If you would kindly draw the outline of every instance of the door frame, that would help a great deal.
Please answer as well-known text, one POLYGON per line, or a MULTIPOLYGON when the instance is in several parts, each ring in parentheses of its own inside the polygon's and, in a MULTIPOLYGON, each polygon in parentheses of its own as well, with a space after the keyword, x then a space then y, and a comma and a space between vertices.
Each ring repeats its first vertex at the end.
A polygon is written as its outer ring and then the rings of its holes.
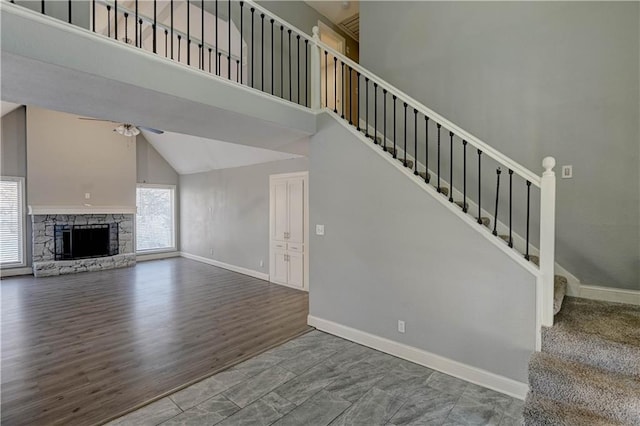
MULTIPOLYGON (((269 255, 268 259, 269 275, 269 281, 271 284, 271 261, 273 253, 273 241, 272 243, 274 212, 275 208, 273 200, 272 187, 272 182, 278 179, 303 178, 304 194, 303 207, 304 211, 303 238, 303 263, 304 271, 303 278, 304 282, 302 288, 291 286, 289 287, 309 292, 309 171, 302 172, 282 173, 269 175, 269 255)), ((286 284, 273 283, 281 286, 286 284)))

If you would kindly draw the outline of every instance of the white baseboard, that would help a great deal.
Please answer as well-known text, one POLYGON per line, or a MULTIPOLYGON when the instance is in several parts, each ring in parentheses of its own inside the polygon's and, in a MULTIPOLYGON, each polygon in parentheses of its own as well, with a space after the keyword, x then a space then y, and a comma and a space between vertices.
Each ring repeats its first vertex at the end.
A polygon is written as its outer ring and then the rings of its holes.
POLYGON ((482 369, 464 364, 429 352, 352 328, 334 322, 309 315, 308 324, 320 330, 398 357, 424 366, 497 391, 519 399, 524 400, 528 391, 528 385, 482 369))
POLYGON ((150 253, 144 254, 136 254, 136 261, 139 262, 154 260, 170 258, 175 257, 180 257, 181 253, 178 251, 173 251, 169 252, 150 253))
POLYGON ((606 301, 611 302, 624 303, 636 305, 640 305, 640 291, 634 290, 630 290, 586 285, 581 285, 580 290, 579 297, 590 299, 606 301))
POLYGON ((30 267, 17 267, 19 268, 14 268, 0 269, 0 277, 8 277, 26 275, 32 275, 34 270, 30 267))
POLYGON ((188 259, 197 261, 211 265, 256 278, 267 281, 269 281, 269 274, 249 269, 242 267, 229 264, 212 259, 207 258, 200 256, 184 252, 180 252, 180 256, 188 259))

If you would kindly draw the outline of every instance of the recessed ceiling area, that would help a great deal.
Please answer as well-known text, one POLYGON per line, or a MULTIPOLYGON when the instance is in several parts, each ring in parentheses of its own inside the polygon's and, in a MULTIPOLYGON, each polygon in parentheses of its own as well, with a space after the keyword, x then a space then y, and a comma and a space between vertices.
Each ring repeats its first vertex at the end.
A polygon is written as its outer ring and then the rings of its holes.
POLYGON ((156 134, 142 129, 142 133, 147 140, 179 174, 190 174, 220 169, 244 166, 261 163, 303 157, 300 155, 253 147, 200 137, 171 132, 166 132, 162 134, 156 134))

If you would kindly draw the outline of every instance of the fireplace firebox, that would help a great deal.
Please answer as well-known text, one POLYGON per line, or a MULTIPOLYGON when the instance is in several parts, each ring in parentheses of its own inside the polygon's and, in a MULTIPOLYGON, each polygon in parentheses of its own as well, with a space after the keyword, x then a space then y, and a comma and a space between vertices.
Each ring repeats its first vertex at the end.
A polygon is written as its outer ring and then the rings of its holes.
POLYGON ((117 255, 119 251, 118 232, 118 228, 117 224, 92 224, 88 225, 55 225, 55 260, 67 260, 93 258, 117 255))

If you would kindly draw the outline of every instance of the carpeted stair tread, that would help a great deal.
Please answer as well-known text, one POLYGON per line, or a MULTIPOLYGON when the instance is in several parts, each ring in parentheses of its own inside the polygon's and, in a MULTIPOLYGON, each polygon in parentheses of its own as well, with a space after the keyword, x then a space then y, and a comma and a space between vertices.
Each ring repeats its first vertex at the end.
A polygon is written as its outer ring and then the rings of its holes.
POLYGON ((632 305, 598 301, 570 297, 566 297, 562 311, 556 316, 554 326, 542 329, 542 351, 566 359, 585 364, 616 373, 627 374, 640 380, 640 307, 632 305))
POLYGON ((464 210, 466 206, 467 211, 469 207, 469 205, 468 203, 464 204, 463 201, 455 201, 455 204, 459 206, 460 208, 464 210))
POLYGON ((523 413, 524 421, 524 426, 580 426, 584 425, 611 426, 620 426, 625 424, 623 423, 607 419, 589 411, 578 408, 570 405, 540 397, 530 393, 526 397, 523 413))
POLYGON ((425 171, 421 171, 420 173, 419 171, 419 176, 423 179, 427 180, 428 182, 430 179, 430 174, 429 174, 425 171))
POLYGON ((636 424, 640 416, 640 382, 628 376, 608 372, 592 367, 559 358, 539 351, 533 355, 529 364, 529 380, 530 390, 534 395, 571 405, 580 410, 586 410, 603 417, 627 424, 636 424))
POLYGON ((539 267, 539 256, 535 255, 530 255, 529 257, 529 261, 535 264, 535 265, 539 267))

